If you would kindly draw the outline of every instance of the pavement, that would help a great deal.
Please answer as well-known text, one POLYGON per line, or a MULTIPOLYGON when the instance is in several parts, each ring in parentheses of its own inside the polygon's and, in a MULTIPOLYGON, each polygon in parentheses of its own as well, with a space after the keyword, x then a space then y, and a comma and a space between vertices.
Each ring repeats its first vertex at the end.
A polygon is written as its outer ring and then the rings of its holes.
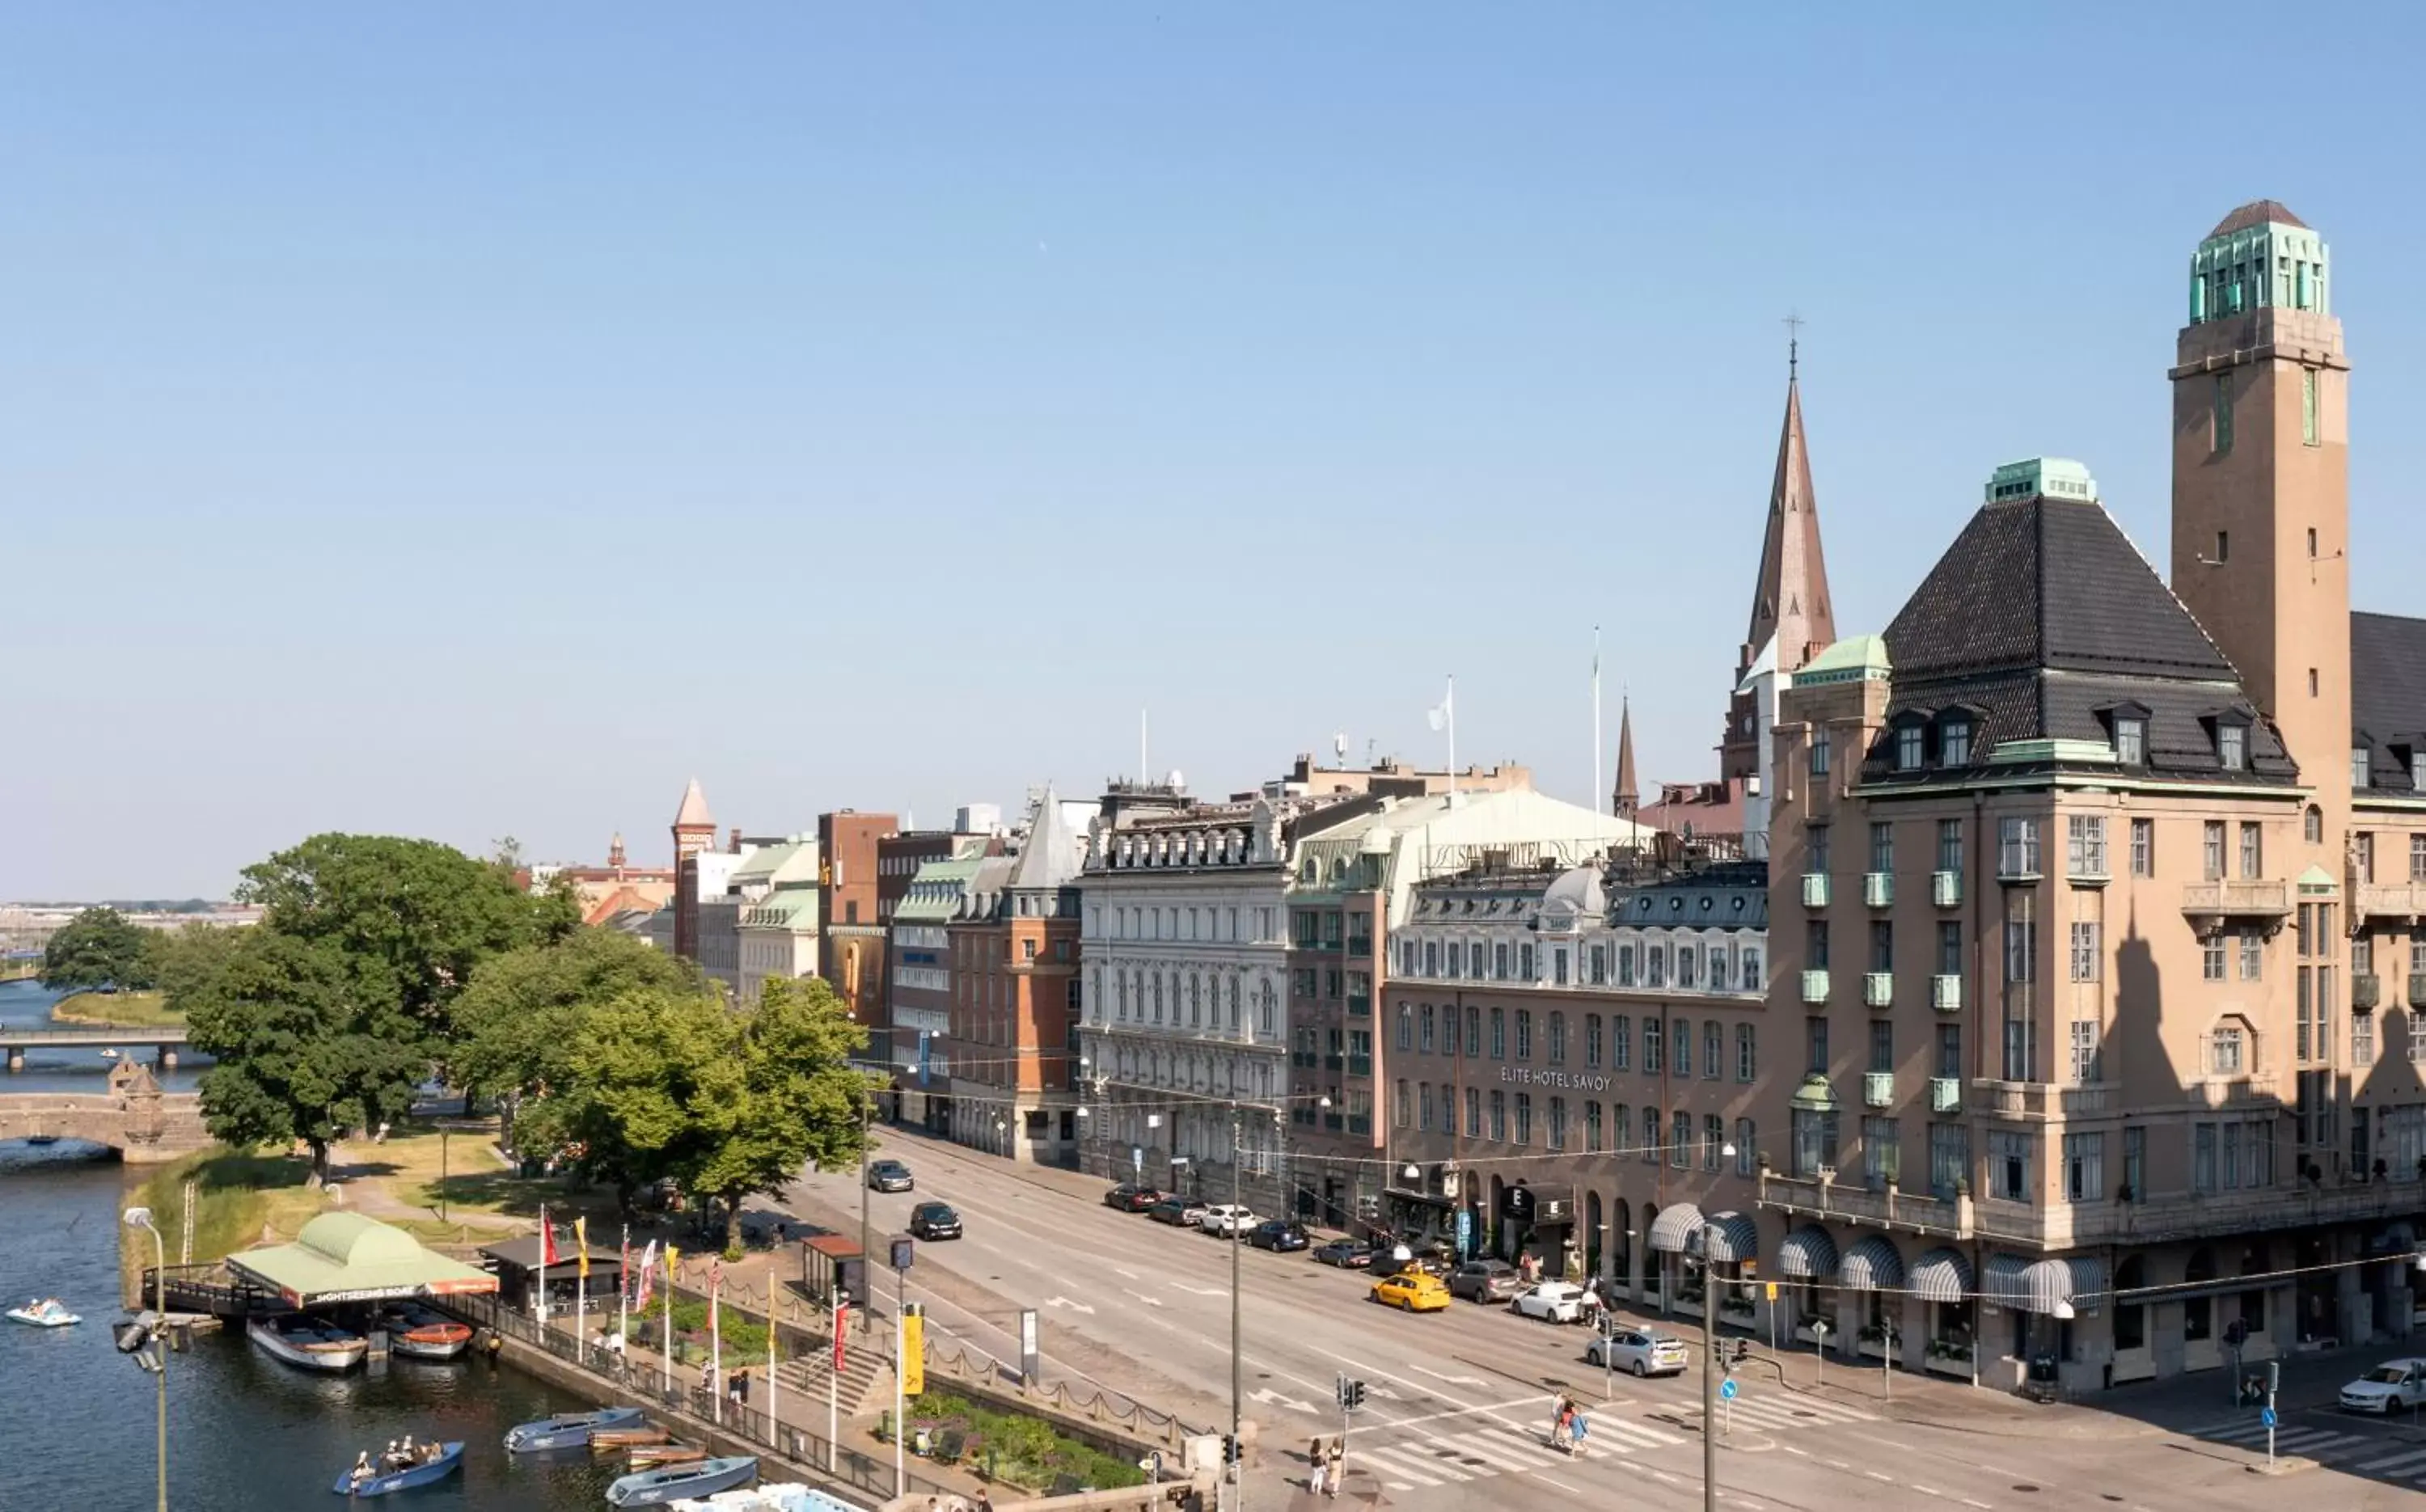
MULTIPOLYGON (((1364 1279, 1289 1254, 1240 1253, 1240 1407, 1251 1447, 1243 1500, 1254 1507, 1304 1504, 1309 1441, 1343 1431, 1334 1386, 1344 1374, 1367 1383, 1367 1405, 1347 1421, 1346 1497, 1376 1506, 1511 1508, 1611 1496, 1659 1512, 1715 1504, 1738 1509, 2115 1507, 2121 1512, 2225 1512, 2281 1508, 2285 1496, 2359 1512, 2426 1505, 2426 1435, 2405 1422, 2352 1421, 2331 1408, 2334 1389, 2391 1350, 2350 1351, 2288 1367, 2277 1451, 2314 1464, 2285 1480, 2256 1472, 2267 1458, 2254 1409, 2232 1408, 2223 1373, 2106 1394, 2094 1402, 2041 1406, 1961 1382, 1855 1368, 1794 1349, 1773 1357, 1760 1340, 1720 1417, 1715 1496, 1705 1504, 1700 1365, 1670 1379, 1608 1378, 1582 1360, 1586 1333, 1463 1302, 1441 1313, 1409 1316, 1370 1307, 1364 1279), (1590 1435, 1580 1458, 1545 1444, 1554 1399, 1563 1391, 1585 1404, 1590 1435)), ((917 1192, 870 1198, 876 1229, 898 1233, 914 1201, 940 1198, 962 1211, 965 1239, 918 1246, 908 1295, 929 1302, 930 1328, 1010 1353, 1022 1309, 1038 1310, 1048 1374, 1082 1378, 1204 1423, 1227 1423, 1232 1375, 1230 1254, 1221 1241, 1103 1207, 1104 1182, 1071 1172, 1010 1163, 902 1129, 885 1129, 881 1143, 917 1174, 917 1192)), ((857 1173, 804 1174, 785 1202, 813 1222, 858 1213, 857 1173)), ((1665 1326, 1699 1355, 1698 1325, 1665 1326)))

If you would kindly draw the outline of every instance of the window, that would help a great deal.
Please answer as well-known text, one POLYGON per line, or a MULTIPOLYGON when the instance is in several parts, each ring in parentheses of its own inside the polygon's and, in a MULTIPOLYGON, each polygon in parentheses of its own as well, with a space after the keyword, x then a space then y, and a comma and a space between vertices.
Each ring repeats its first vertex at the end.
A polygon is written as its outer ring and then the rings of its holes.
POLYGON ((2192 1184, 2193 1191, 2200 1194, 2209 1194, 2218 1190, 2218 1126, 2212 1121, 2201 1121, 2194 1125, 2193 1140, 2192 1184))
POLYGON ((2066 1134, 2063 1141, 2066 1200, 2077 1202, 2098 1200, 2104 1194, 2103 1173, 2104 1135, 2098 1133, 2066 1134))
POLYGON ((1532 1123, 1531 1097, 1528 1093, 1519 1092, 1513 1096, 1515 1118, 1513 1142, 1519 1146, 1529 1145, 1531 1140, 1532 1123))
POLYGON ((2153 876, 2153 820, 2145 817, 2135 817, 2130 820, 2129 836, 2131 876, 2144 877, 2153 876))
POLYGON ((1863 1161, 1866 1185, 1872 1191, 1880 1191, 1900 1180, 1900 1134, 1897 1120, 1888 1117, 1867 1117, 1862 1119, 1863 1161))
POLYGON ((2070 1055, 2072 1081, 2077 1085, 2092 1085, 2102 1081, 2100 1025, 2095 1020, 2073 1020, 2070 1024, 2070 1055))
POLYGON ((1438 977, 1441 973, 1441 961, 1440 943, 1435 941, 1426 941, 1422 946, 1424 960, 1423 973, 1426 976, 1438 977))
POLYGON ((1959 1184, 1969 1180, 1968 1147, 1968 1129, 1962 1124, 1933 1123, 1930 1125, 1930 1183, 1932 1195, 1942 1201, 1955 1198, 1959 1184))
POLYGON ((1829 969, 1829 933, 1827 921, 1822 917, 1806 921, 1805 964, 1808 969, 1822 971, 1829 969))
POLYGON ((2369 753, 2367 748, 2357 747, 2351 750, 2351 783, 2353 789, 2366 789, 2369 784, 2370 769, 2369 753))
POLYGON ((2239 839, 2240 875, 2242 879, 2257 879, 2262 874, 2262 832, 2260 824, 2245 821, 2240 824, 2239 839))
POLYGON ((1625 1015, 1617 1015, 1610 1020, 1609 1045, 1609 1070, 1622 1071, 1629 1069, 1631 1057, 1631 1019, 1625 1015))
POLYGON ((1447 975, 1451 978, 1457 978, 1464 975, 1464 942, 1452 941, 1447 945, 1447 975))
POLYGON ((1642 1029, 1643 1045, 1642 1069, 1644 1074, 1657 1076, 1661 1073, 1663 1066, 1662 1048, 1662 1020, 1654 1016, 1646 1016, 1643 1021, 1642 1029))
POLYGON ((1869 1021, 1869 1048, 1868 1070, 1872 1073, 1892 1073, 1895 1069, 1894 1022, 1891 1019, 1874 1019, 1869 1021))
POLYGON ((2145 1127, 2127 1125, 2123 1130, 2123 1186, 2133 1198, 2144 1197, 2145 1144, 2145 1127))
POLYGON ((1647 1163, 1655 1164, 1659 1160, 1663 1145, 1661 1115, 1657 1107, 1646 1107, 1642 1111, 1642 1158, 1647 1163))
POLYGON ((1753 1120, 1746 1118, 1738 1118, 1735 1127, 1735 1173, 1741 1178, 1755 1175, 1756 1156, 1755 1148, 1755 1127, 1753 1120))
MULTIPOLYGON (((1567 1127, 1567 1106, 1564 1097, 1551 1096, 1547 1101, 1547 1120, 1546 1148, 1561 1151, 1566 1148, 1567 1127)), ((1520 1111, 1520 1128, 1522 1116, 1520 1111)))
POLYGON ((2229 561, 2229 531, 2218 530, 2216 537, 2216 542, 2213 565, 2222 565, 2229 561))
POLYGON ((1617 978, 1619 986, 1629 987, 1636 985, 1636 953, 1633 944, 1621 944, 1617 950, 1617 978))
POLYGON ((1755 992, 1761 989, 1761 962, 1759 953, 1747 947, 1740 957, 1740 989, 1746 992, 1755 992))
POLYGON ((1829 773, 1830 756, 1830 741, 1826 732, 1822 730, 1815 732, 1811 742, 1809 753, 1809 773, 1814 777, 1824 777, 1829 773))
POLYGON ((1410 1050, 1414 1045, 1414 1014, 1411 1005, 1401 1004, 1398 1009, 1396 1045, 1399 1050, 1410 1050))
POLYGON ((1481 1011, 1479 1006, 1468 1006, 1465 1011, 1465 1039, 1464 1055, 1469 1058, 1479 1058, 1482 1053, 1481 1011))
POLYGON ((1736 1050, 1735 1081, 1749 1085, 1756 1080, 1756 1052, 1755 1024, 1745 1023, 1737 1026, 1735 1035, 1736 1050))
POLYGON ((1702 1066, 1702 1077, 1706 1080, 1718 1080, 1723 1075, 1724 1028, 1717 1020, 1706 1021, 1704 1031, 1704 1053, 1702 1066))
POLYGON ((1893 848, 1893 827, 1890 823, 1873 822, 1868 828, 1869 848, 1869 870, 1874 873, 1890 873, 1894 870, 1893 848))
POLYGON ((1669 1048, 1673 1065, 1673 1074, 1679 1079, 1690 1079, 1691 1073, 1692 1033, 1690 1021, 1678 1020, 1672 1024, 1669 1048))
POLYGON ((1395 1103, 1395 1122, 1399 1128, 1410 1127, 1411 1112, 1410 1085, 1407 1079, 1399 1078, 1397 1083, 1395 1103))
POLYGON ((2355 1067, 2372 1067, 2376 1058, 2376 1042, 2374 1018, 2371 1014, 2354 1014, 2351 1019, 2352 1064, 2355 1067))
POLYGON ((1673 1114, 1670 1129, 1670 1164, 1674 1168, 1686 1168, 1690 1165, 1692 1135, 1692 1119, 1690 1115, 1681 1110, 1673 1114))
POLYGON ((1519 979, 1527 981, 1536 980, 1534 946, 1530 942, 1520 943, 1518 950, 1519 971, 1519 979))
POLYGON ((1708 949, 1706 957, 1707 975, 1707 988, 1713 991, 1722 992, 1729 989, 1729 959, 1726 945, 1714 943, 1708 949))
POLYGON ((2374 867, 2374 834, 2361 831, 2353 836, 2353 860, 2357 873, 2357 881, 2369 885, 2375 881, 2374 867))
POLYGON ((2076 921, 2071 925, 2070 980, 2081 983, 2096 982, 2101 979, 2100 925, 2094 921, 2076 921))
POLYGON ((1941 921, 1937 926, 1937 945, 1936 974, 1959 977, 1964 972, 1962 928, 1958 921, 1941 921))
POLYGON ((1959 1080, 1963 1076, 1961 1049, 1962 1043, 1962 1031, 1960 1025, 1952 1023, 1942 1023, 1937 1026, 1937 1055, 1934 1074, 1939 1078, 1959 1080))
POLYGON ((1434 1088, 1431 1083, 1418 1084, 1418 1104, 1417 1126, 1420 1131, 1431 1131, 1434 1124, 1434 1088))
POLYGON ((1551 953, 1553 984, 1559 986, 1566 986, 1569 980, 1568 966, 1568 952, 1563 948, 1554 948, 1551 953))
POLYGON ((1656 989, 1666 986, 1667 954, 1664 946, 1654 944, 1646 946, 1644 956, 1645 986, 1656 989))
POLYGON ((1924 729, 1917 724, 1908 724, 1898 731, 1896 740, 1896 768, 1902 772, 1914 772, 1922 768, 1924 754, 1924 729))
POLYGON ((1816 1178, 1822 1167, 1835 1168, 1837 1156, 1837 1116, 1835 1112, 1798 1108, 1790 1110, 1793 1175, 1806 1179, 1816 1178))
POLYGON ((1436 1011, 1433 1005, 1428 1004, 1421 1006, 1419 1013, 1418 1043, 1420 1051, 1428 1054, 1434 1053, 1436 1040, 1436 1011))
POLYGON ((2211 450, 2217 454, 2229 453, 2232 449, 2233 423, 2231 373, 2227 371, 2215 375, 2212 401, 2211 450))
POLYGON ((1695 987, 1697 952, 1689 945, 1680 944, 1677 948, 1675 981, 1679 989, 1690 989, 1695 987))
POLYGON ((1607 980, 1607 950, 1605 944, 1595 943, 1590 946, 1588 953, 1588 980, 1593 986, 1605 985, 1607 980))
POLYGON ((2208 820, 2203 824, 2203 853, 2204 877, 2208 880, 2220 880, 2225 876, 2225 825, 2223 821, 2208 820))
POLYGON ((1990 1195, 2000 1199, 2023 1201, 2030 1200, 2031 1139, 2028 1134, 1992 1130, 1988 1134, 1989 1174, 1990 1195))
POLYGON ((1505 1142, 1508 1135, 1506 1096, 1501 1090, 1494 1089, 1489 1094, 1490 1127, 1489 1137, 1496 1142, 1505 1142))
POLYGON ((1949 718, 1941 726, 1940 742, 1940 764, 1946 767, 1961 767, 1969 764, 1971 728, 1969 721, 1964 718, 1949 718))
POLYGON ((1465 1134, 1467 1137, 1480 1137, 1482 1133, 1482 1122, 1480 1111, 1480 1090, 1470 1086, 1464 1089, 1465 1116, 1465 1134))
POLYGON ((2246 1069, 2244 1029, 2233 1024, 2223 1024, 2211 1029, 2208 1041, 2208 1070, 2210 1075, 2239 1075, 2246 1069))
POLYGON ((2117 716, 2114 728, 2114 746, 2118 764, 2135 766, 2142 764, 2145 758, 2145 723, 2136 716, 2117 716))
POLYGON ((1601 1104, 1595 1101, 1588 1101, 1583 1103, 1583 1115, 1585 1148, 1588 1152, 1599 1152, 1602 1149, 1603 1132, 1601 1104))
POLYGON ((1505 1009, 1494 1005, 1489 1011, 1491 1037, 1491 1058, 1503 1061, 1506 1057, 1506 1021, 1505 1009))
POLYGON ((1956 819, 1943 819, 1937 823, 1936 871, 1960 874, 1964 865, 1964 846, 1963 821, 1956 819))
POLYGON ((1515 1014, 1515 1058, 1521 1061, 1530 1059, 1532 1053, 1532 1015, 1530 1010, 1519 1008, 1515 1014))
POLYGON ((2067 850, 2068 877, 2100 879, 2108 875, 2105 821, 2103 815, 2075 814, 2067 818, 2067 850))
POLYGON ((2240 771, 2246 768, 2246 749, 2247 729, 2238 724, 2219 725, 2217 735, 2218 754, 2221 766, 2227 771, 2240 771))
POLYGON ((1547 1021, 1547 1058, 1550 1065, 1564 1065, 1567 1055, 1567 1037, 1566 1020, 1563 1012, 1554 1010, 1549 1013, 1547 1021))
POLYGON ((1813 824, 1807 827, 1808 861, 1806 870, 1811 874, 1825 875, 1831 871, 1831 828, 1825 824, 1813 824))
POLYGON ((2264 935, 2261 929, 2254 926, 2243 926, 2239 937, 2240 978, 2244 981, 2254 982, 2263 980, 2264 935))
POLYGON ((2322 817, 2321 808, 2312 804, 2306 808, 2304 817, 2304 839, 2310 844, 2322 844, 2322 817))
POLYGON ((1504 980, 1508 977, 1510 961, 1509 946, 1504 942, 1496 942, 1494 946, 1493 954, 1495 977, 1504 980))
POLYGON ((2224 937, 2220 933, 2202 938, 2202 979, 2208 981, 2223 981, 2226 979, 2226 954, 2224 937))
POLYGON ((2029 817, 2006 817, 1999 820, 2000 873, 2008 877, 2032 877, 2040 874, 2039 832, 2037 819, 2029 817))
POLYGON ((2318 403, 2318 370, 2312 367, 2304 367, 2302 371, 2302 441, 2304 445, 2314 446, 2319 445, 2318 403))
POLYGON ((1806 1019, 1806 1072, 1825 1075, 1829 1069, 1828 1021, 1823 1018, 1806 1019))
POLYGON ((1703 1121, 1703 1168, 1707 1171, 1719 1171, 1725 1145, 1725 1127, 1723 1119, 1716 1115, 1706 1115, 1703 1121))
POLYGON ((2004 980, 2010 985, 2024 985, 2035 981, 2035 921, 2034 893, 2027 890, 2016 890, 2009 896, 2005 927, 2004 980))

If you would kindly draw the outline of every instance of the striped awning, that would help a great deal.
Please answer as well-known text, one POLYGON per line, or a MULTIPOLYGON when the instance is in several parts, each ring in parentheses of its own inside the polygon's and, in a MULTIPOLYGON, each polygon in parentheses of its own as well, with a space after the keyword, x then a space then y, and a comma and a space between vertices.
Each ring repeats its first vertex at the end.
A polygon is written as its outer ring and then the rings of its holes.
POLYGON ((1847 1289, 1864 1291, 1885 1291, 1899 1289, 1903 1284, 1904 1271, 1900 1253, 1891 1240, 1881 1234, 1872 1234, 1863 1238, 1845 1251, 1837 1271, 1837 1280, 1847 1289))
POLYGON ((1755 1220, 1742 1213, 1730 1211, 1708 1215, 1699 1237, 1698 1247, 1704 1259, 1716 1263, 1739 1263, 1756 1260, 1758 1253, 1758 1234, 1755 1220))
POLYGON ((1925 1253, 1912 1267, 1909 1278, 1910 1291, 1922 1301, 1937 1303, 1959 1303, 1972 1292, 1974 1278, 1969 1262, 1957 1250, 1941 1247, 1925 1253))
POLYGON ((1782 1243, 1777 1262, 1780 1274, 1787 1278, 1811 1279, 1830 1278, 1836 1274, 1838 1263, 1837 1250, 1833 1240, 1824 1230, 1813 1225, 1806 1225, 1790 1231, 1782 1243))
POLYGON ((1981 1292, 1992 1304, 2040 1314, 2054 1314, 2059 1304, 2069 1304, 2077 1312, 2095 1311, 2111 1288, 2104 1262, 2090 1256, 2030 1262, 2015 1256, 1998 1254, 1989 1257, 1982 1279, 1981 1292))
POLYGON ((1656 1215, 1648 1235, 1648 1244, 1653 1250, 1674 1253, 1685 1252, 1693 1236, 1701 1231, 1706 1221, 1697 1205, 1680 1202, 1660 1210, 1656 1215))

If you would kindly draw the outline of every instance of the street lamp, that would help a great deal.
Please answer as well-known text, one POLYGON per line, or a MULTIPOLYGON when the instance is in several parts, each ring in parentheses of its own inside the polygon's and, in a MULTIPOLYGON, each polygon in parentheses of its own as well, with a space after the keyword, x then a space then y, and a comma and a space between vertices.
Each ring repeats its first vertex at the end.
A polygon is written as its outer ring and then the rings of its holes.
POLYGON ((137 1355, 138 1363, 156 1376, 156 1437, 157 1512, 168 1512, 168 1429, 166 1364, 169 1352, 165 1301, 165 1244, 148 1207, 137 1206, 127 1209, 122 1216, 125 1227, 150 1231, 154 1248, 154 1311, 115 1330, 117 1347, 122 1352, 137 1355), (157 1345, 156 1358, 141 1352, 149 1345, 157 1345))
MULTIPOLYGON (((1706 1512, 1716 1512, 1716 1434, 1712 1431, 1718 1416, 1715 1318, 1719 1304, 1718 1282, 1707 1253, 1706 1228, 1704 1231, 1702 1263, 1705 1286, 1702 1306, 1704 1356, 1702 1440, 1703 1443, 1703 1500, 1706 1512)), ((1730 1142, 1721 1145, 1722 1159, 1732 1159, 1738 1149, 1730 1142)))

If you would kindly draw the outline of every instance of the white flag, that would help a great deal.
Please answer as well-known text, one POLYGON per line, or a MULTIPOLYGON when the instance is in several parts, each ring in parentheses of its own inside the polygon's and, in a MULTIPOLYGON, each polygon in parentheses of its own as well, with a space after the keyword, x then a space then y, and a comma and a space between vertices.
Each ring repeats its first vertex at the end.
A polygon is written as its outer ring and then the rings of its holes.
POLYGON ((1453 691, 1452 686, 1446 694, 1441 703, 1427 711, 1428 721, 1432 732, 1440 732, 1447 728, 1452 716, 1453 691))

